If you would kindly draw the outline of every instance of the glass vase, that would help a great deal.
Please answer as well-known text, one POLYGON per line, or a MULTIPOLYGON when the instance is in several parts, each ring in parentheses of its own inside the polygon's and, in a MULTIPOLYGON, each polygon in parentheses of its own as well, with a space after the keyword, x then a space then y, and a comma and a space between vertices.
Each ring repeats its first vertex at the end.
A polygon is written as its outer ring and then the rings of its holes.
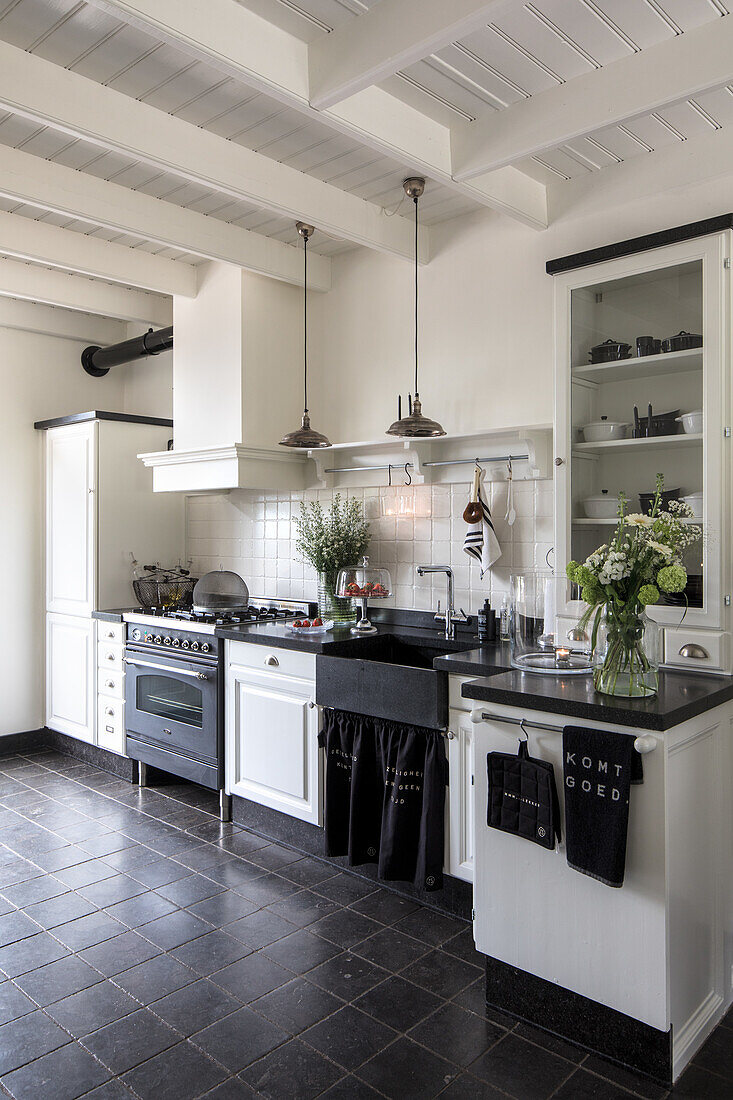
POLYGON ((356 607, 354 601, 350 598, 343 598, 336 596, 338 571, 328 572, 319 572, 317 580, 317 593, 318 613, 323 621, 333 620, 335 624, 344 623, 352 623, 356 621, 356 607))
POLYGON ((657 694, 658 690, 662 635, 660 626, 646 615, 644 611, 637 611, 626 608, 620 610, 607 606, 602 613, 597 632, 593 653, 593 677, 595 689, 602 694, 632 698, 650 697, 657 694))

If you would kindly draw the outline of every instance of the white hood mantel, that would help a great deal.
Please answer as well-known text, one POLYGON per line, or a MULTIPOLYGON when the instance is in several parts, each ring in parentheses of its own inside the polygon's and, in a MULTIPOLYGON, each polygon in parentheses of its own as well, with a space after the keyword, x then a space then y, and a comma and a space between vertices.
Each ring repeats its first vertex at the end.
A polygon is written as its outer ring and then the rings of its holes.
POLYGON ((199 448, 190 450, 154 452, 139 455, 145 466, 153 469, 153 491, 158 492, 199 492, 240 488, 294 491, 306 488, 308 460, 307 455, 263 448, 248 447, 238 443, 225 445, 199 448))

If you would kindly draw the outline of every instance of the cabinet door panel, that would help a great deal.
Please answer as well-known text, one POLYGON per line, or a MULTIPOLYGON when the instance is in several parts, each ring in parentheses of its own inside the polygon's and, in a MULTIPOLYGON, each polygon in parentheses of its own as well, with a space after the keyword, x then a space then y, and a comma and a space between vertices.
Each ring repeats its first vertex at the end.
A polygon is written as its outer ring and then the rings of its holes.
POLYGON ((96 674, 94 646, 95 623, 88 619, 53 614, 47 616, 47 711, 46 724, 50 728, 88 742, 94 742, 94 709, 96 674))
POLYGON ((47 611, 82 616, 91 614, 95 605, 95 557, 96 423, 86 423, 47 431, 46 511, 47 515, 46 547, 47 574, 47 611))
POLYGON ((319 711, 311 706, 314 686, 310 681, 234 668, 230 670, 227 685, 227 789, 232 793, 315 824, 321 824, 320 799, 320 756, 317 741, 319 711))
POLYGON ((449 766, 449 783, 446 807, 446 869, 449 874, 467 881, 473 882, 474 860, 474 821, 473 746, 473 726, 467 713, 451 709, 449 719, 452 736, 447 743, 449 766))

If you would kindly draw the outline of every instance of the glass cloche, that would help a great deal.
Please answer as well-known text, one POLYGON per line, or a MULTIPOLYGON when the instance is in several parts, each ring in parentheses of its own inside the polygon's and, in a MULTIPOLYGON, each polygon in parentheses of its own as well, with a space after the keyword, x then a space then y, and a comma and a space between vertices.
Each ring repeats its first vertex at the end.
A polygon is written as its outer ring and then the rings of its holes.
POLYGON ((368 557, 364 557, 359 565, 343 568, 339 571, 336 588, 337 597, 349 598, 361 601, 361 618, 352 629, 353 633, 373 633, 377 630, 369 621, 367 613, 367 600, 384 599, 392 596, 392 583, 388 569, 370 566, 368 557))

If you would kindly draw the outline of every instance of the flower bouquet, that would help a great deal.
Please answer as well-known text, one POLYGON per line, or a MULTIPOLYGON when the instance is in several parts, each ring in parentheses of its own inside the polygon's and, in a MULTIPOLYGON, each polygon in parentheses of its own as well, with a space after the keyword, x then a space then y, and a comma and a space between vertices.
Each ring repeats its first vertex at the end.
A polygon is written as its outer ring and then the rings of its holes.
POLYGON ((311 564, 318 572, 318 607, 320 618, 341 623, 355 620, 355 606, 350 598, 339 598, 336 594, 336 582, 339 569, 355 563, 367 552, 370 539, 370 527, 364 515, 363 503, 355 498, 344 500, 337 493, 328 512, 317 502, 301 503, 300 516, 294 520, 297 533, 297 549, 303 559, 311 564))
POLYGON ((627 499, 622 492, 619 496, 618 523, 611 541, 598 547, 583 563, 569 561, 566 571, 569 579, 580 586, 582 599, 589 605, 578 625, 584 630, 592 621, 592 643, 594 658, 594 686, 600 693, 633 697, 653 696, 658 691, 658 626, 645 615, 645 608, 658 602, 662 593, 682 593, 686 587, 687 573, 682 561, 684 551, 702 538, 702 529, 686 522, 694 513, 683 501, 671 500, 662 511, 663 476, 658 474, 654 499, 648 514, 626 514, 627 499))

